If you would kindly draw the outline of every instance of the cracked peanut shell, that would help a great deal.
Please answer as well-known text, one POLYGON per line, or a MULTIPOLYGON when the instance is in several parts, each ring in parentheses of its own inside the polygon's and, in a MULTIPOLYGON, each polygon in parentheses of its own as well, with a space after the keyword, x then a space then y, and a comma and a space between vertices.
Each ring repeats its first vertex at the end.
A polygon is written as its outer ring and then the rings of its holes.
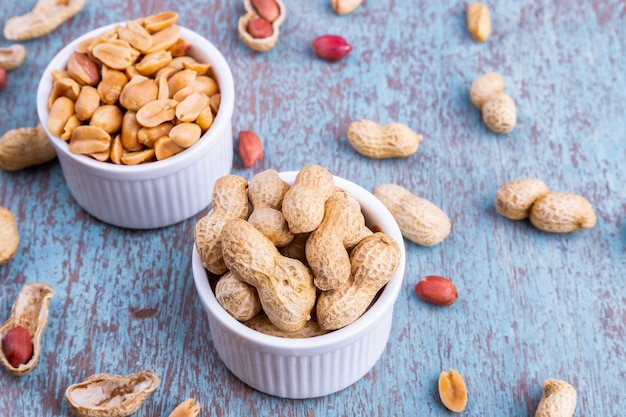
POLYGON ((12 366, 5 356, 4 352, 0 349, 0 362, 10 374, 17 376, 21 376, 32 370, 38 362, 40 356, 41 344, 41 338, 46 325, 47 324, 50 300, 54 294, 54 290, 52 286, 42 283, 31 283, 23 286, 18 295, 13 305, 11 317, 3 323, 0 329, 0 341, 11 330, 17 326, 21 326, 27 329, 31 337, 33 344, 33 354, 29 361, 16 367, 12 366))
POLYGON ((125 376, 102 373, 94 375, 79 383, 71 385, 66 389, 65 398, 70 409, 73 414, 80 417, 124 417, 132 414, 139 409, 150 394, 156 390, 160 383, 160 376, 151 370, 145 370, 138 373, 125 376))

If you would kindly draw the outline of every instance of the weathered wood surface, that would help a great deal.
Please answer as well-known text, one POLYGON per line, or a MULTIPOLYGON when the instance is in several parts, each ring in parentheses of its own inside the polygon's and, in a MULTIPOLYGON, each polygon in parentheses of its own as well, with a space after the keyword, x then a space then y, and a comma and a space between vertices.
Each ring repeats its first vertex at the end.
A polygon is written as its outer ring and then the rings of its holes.
MULTIPOLYGON (((181 24, 201 33, 222 50, 233 70, 237 94, 232 131, 255 130, 264 142, 265 158, 248 170, 236 156, 232 173, 248 177, 265 169, 296 170, 309 163, 320 163, 334 173, 371 189, 379 183, 396 182, 440 206, 452 219, 453 233, 441 244, 430 249, 406 242, 407 268, 388 348, 372 371, 351 387, 328 397, 296 401, 274 398, 248 388, 225 369, 213 348, 205 314, 194 290, 190 266, 193 225, 204 213, 161 230, 131 231, 108 226, 92 218, 76 205, 64 182, 58 162, 14 173, 0 172, 0 205, 10 208, 18 218, 21 242, 14 260, 0 267, 0 320, 4 322, 23 283, 41 281, 56 287, 40 360, 35 370, 20 379, 0 371, 0 416, 70 416, 62 397, 67 386, 97 372, 126 374, 150 367, 161 375, 162 385, 135 415, 166 416, 183 398, 194 397, 203 405, 202 415, 241 416, 449 415, 439 400, 435 384, 440 371, 455 368, 465 377, 470 395, 466 415, 497 416, 534 416, 544 378, 569 380, 578 390, 577 416, 623 416, 626 405, 626 272, 626 6, 622 0, 567 1, 500 1, 491 5, 494 32, 485 44, 475 43, 466 31, 464 1, 431 2, 411 0, 367 1, 350 16, 336 16, 327 1, 286 1, 288 12, 277 47, 266 54, 253 53, 239 39, 235 24, 244 10, 242 1, 89 0, 82 12, 49 35, 24 43, 29 55, 24 65, 9 75, 9 87, 0 94, 0 131, 36 124, 35 94, 41 71, 56 52, 76 36, 101 25, 168 10, 178 10, 181 24), (599 219, 596 228, 566 235, 539 233, 527 221, 514 222, 497 215, 492 204, 499 185, 524 176, 539 176, 553 189, 583 194, 595 208, 599 219), (358 118, 405 123, 425 136, 417 155, 401 160, 369 160, 355 153, 344 136, 349 122, 358 118), (473 79, 487 71, 501 72, 518 107, 518 126, 509 136, 490 133, 469 101, 468 90, 473 79), (449 308, 438 308, 419 301, 412 290, 413 283, 429 273, 450 277, 459 288, 459 300, 449 308), (310 47, 313 38, 326 33, 342 34, 355 46, 348 58, 333 65, 315 58, 310 47)), ((1 19, 28 11, 36 1, 0 2, 1 19)), ((1 37, 0 47, 11 43, 1 37)))

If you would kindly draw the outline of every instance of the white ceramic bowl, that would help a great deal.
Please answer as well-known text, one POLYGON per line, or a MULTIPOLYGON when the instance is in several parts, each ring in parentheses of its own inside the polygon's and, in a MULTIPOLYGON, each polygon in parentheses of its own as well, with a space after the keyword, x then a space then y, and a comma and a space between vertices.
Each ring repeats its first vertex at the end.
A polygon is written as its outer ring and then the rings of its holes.
MULTIPOLYGON (((65 180, 71 193, 80 206, 93 216, 112 225, 135 229, 146 229, 163 227, 177 223, 198 213, 210 204, 213 186, 216 179, 231 172, 233 157, 233 140, 231 122, 234 105, 234 87, 232 73, 224 57, 214 45, 198 34, 186 28, 181 28, 181 36, 192 44, 190 54, 200 61, 210 63, 221 94, 221 104, 213 124, 197 143, 179 154, 164 160, 139 165, 127 166, 98 161, 87 156, 70 153, 66 142, 46 131, 59 159, 65 180)), ((37 90, 37 109, 40 122, 45 127, 49 115, 47 105, 52 86, 51 72, 55 69, 64 69, 69 58, 80 41, 97 36, 125 22, 121 22, 99 28, 80 37, 63 48, 51 61, 43 73, 37 90)))
MULTIPOLYGON (((345 179, 334 177, 335 185, 347 191, 359 201, 368 225, 376 225, 398 242, 401 250, 400 264, 394 276, 381 292, 375 303, 358 319, 348 326, 321 336, 299 339, 290 339, 267 335, 248 328, 228 314, 218 302, 210 286, 207 273, 203 266, 196 249, 193 247, 192 266, 196 290, 208 316, 212 341, 218 354, 228 369, 243 382, 255 389, 265 393, 284 398, 311 398, 332 394, 353 384, 371 370, 382 354, 388 342, 392 322, 393 308, 402 285, 405 266, 405 251, 402 235, 396 222, 383 204, 365 189, 345 179)), ((287 183, 292 184, 298 172, 285 172, 279 174, 287 183)))

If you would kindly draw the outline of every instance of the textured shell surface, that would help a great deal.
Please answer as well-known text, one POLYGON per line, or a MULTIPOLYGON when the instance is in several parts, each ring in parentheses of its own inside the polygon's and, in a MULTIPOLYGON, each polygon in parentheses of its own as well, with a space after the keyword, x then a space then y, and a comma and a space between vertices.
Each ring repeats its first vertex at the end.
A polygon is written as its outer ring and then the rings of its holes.
POLYGON ((12 212, 8 209, 0 206, 0 265, 1 265, 9 261, 15 254, 19 245, 19 233, 16 219, 12 212))
POLYGON ((248 197, 252 205, 255 209, 261 207, 270 207, 279 210, 281 209, 283 200, 286 193, 290 187, 285 181, 283 181, 275 170, 269 169, 256 174, 252 178, 248 184, 248 197))
POLYGON ((502 92, 495 94, 489 98, 482 108, 483 116, 483 120, 489 129, 497 133, 508 133, 514 129, 517 119, 517 112, 515 103, 510 96, 502 92))
POLYGON ((300 261, 282 256, 274 245, 268 239, 245 220, 232 220, 224 226, 222 233, 222 249, 225 263, 237 278, 253 286, 257 289, 263 309, 273 324, 283 330, 290 331, 301 329, 310 318, 310 314, 316 299, 316 291, 313 281, 313 276, 309 269, 300 261))
POLYGON ((11 171, 17 171, 28 167, 45 163, 56 158, 56 153, 47 136, 42 126, 39 124, 35 127, 27 127, 19 128, 7 131, 0 139, 0 169, 11 171))
POLYGON ((151 370, 145 370, 137 373, 124 376, 103 373, 94 375, 79 383, 71 385, 66 390, 65 399, 71 411, 79 417, 112 416, 118 417, 127 416, 137 411, 143 404, 149 395, 156 390, 160 383, 160 376, 151 370))
POLYGON ((33 342, 33 356, 27 363, 14 367, 9 363, 1 349, 0 351, 0 362, 11 375, 19 376, 23 375, 33 369, 38 362, 40 356, 41 346, 41 339, 48 320, 49 308, 50 301, 54 294, 54 288, 48 284, 42 283, 31 283, 23 286, 18 295, 13 305, 11 317, 3 323, 0 329, 0 340, 3 339, 5 334, 16 326, 21 326, 27 329, 33 342))
POLYGON ((486 73, 480 76, 471 84, 470 91, 470 99, 475 106, 479 109, 481 109, 488 99, 495 94, 502 92, 506 86, 503 78, 498 73, 490 72, 491 73, 486 73))
POLYGON ((377 232, 365 238, 355 246, 350 255, 351 267, 351 275, 349 281, 340 288, 322 292, 318 298, 316 310, 316 315, 321 327, 327 330, 332 330, 344 327, 352 323, 364 313, 374 299, 379 290, 390 280, 398 267, 401 255, 399 245, 394 239, 383 233, 377 232))
POLYGON ((433 246, 443 241, 449 234, 451 230, 451 223, 447 215, 434 204, 422 198, 418 197, 405 188, 395 184, 384 184, 376 187, 373 191, 374 196, 378 198, 389 210, 396 221, 404 237, 418 244, 426 246, 433 246))
POLYGON ((582 229, 591 228, 595 226, 597 222, 597 218, 593 209, 589 202, 583 197, 576 194, 564 192, 552 192, 543 196, 536 200, 531 209, 530 218, 531 223, 539 229, 547 232, 558 233, 567 233, 582 229))
POLYGON ((415 153, 418 149, 419 145, 422 140, 422 136, 418 134, 405 125, 396 122, 382 126, 370 120, 363 119, 352 122, 349 126, 347 132, 347 138, 351 145, 361 154, 368 157, 378 159, 400 157, 407 157, 415 153))
POLYGON ((573 386, 567 382, 555 379, 546 379, 543 385, 545 392, 540 401, 536 410, 535 417, 572 417, 575 411, 577 398, 576 392, 573 386))
POLYGON ((258 294, 254 287, 236 278, 232 272, 228 272, 221 277, 218 281, 215 288, 215 295, 217 300, 228 313, 236 319, 240 321, 248 320, 256 316, 262 309, 258 294))
POLYGON ((316 320, 309 320, 302 329, 294 331, 284 331, 275 326, 269 319, 265 313, 260 313, 253 318, 244 322, 247 327, 265 334, 278 337, 289 338, 305 338, 318 336, 329 332, 323 329, 316 320))
POLYGON ((549 193, 551 191, 544 182, 536 178, 524 178, 509 182, 501 186, 497 191, 495 201, 495 208, 503 216, 513 220, 518 220, 527 218, 530 214, 530 210, 534 202, 540 197, 549 193))

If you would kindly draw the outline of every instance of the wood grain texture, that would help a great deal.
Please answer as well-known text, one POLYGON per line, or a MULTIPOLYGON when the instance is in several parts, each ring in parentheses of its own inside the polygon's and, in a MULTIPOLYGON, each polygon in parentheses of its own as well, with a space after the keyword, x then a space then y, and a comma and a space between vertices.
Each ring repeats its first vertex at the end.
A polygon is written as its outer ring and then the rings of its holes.
MULTIPOLYGON (((178 224, 158 230, 131 231, 102 224, 78 207, 65 185, 58 161, 13 173, 0 171, 0 205, 10 208, 17 218, 21 241, 15 258, 0 268, 0 322, 8 318, 15 297, 25 282, 46 282, 56 287, 38 366, 21 379, 0 371, 0 416, 70 416, 62 397, 69 385, 98 372, 128 374, 148 368, 160 374, 163 383, 135 415, 164 417, 187 396, 198 399, 206 416, 373 416, 412 415, 449 416, 436 392, 438 374, 453 367, 465 377, 469 395, 466 415, 497 416, 533 416, 546 378, 565 379, 579 392, 576 416, 621 416, 626 408, 626 291, 624 283, 626 263, 626 7, 622 0, 526 1, 503 0, 490 6, 494 33, 485 43, 475 43, 465 28, 465 1, 432 2, 411 0, 367 1, 347 17, 334 14, 328 1, 285 1, 288 12, 277 47, 263 55, 249 50, 239 39, 235 26, 244 9, 240 0, 146 0, 139 2, 90 0, 78 15, 47 36, 24 43, 29 55, 21 68, 9 73, 9 87, 0 93, 0 131, 37 124, 35 97, 38 79, 50 58, 66 43, 95 27, 168 10, 179 11, 181 24, 204 35, 223 52, 233 72, 237 97, 233 119, 233 138, 242 130, 255 130, 265 147, 265 157, 249 170, 235 157, 233 173, 249 178, 264 169, 297 170, 309 163, 321 163, 333 173, 369 188, 393 181, 441 207, 452 220, 452 234, 440 245, 428 248, 405 242, 407 261, 404 289, 397 302, 393 328, 387 349, 372 371, 348 389, 322 398, 294 401, 267 396, 244 385, 225 368, 212 345, 206 317, 194 289, 190 266, 194 224, 204 212, 178 224), (527 175, 539 177, 553 190, 580 193, 594 205, 599 221, 593 229, 566 235, 551 235, 536 230, 526 221, 513 222, 497 214, 493 202, 498 186, 527 175), (369 160, 352 149, 344 135, 349 122, 364 117, 381 123, 402 122, 424 136, 418 153, 406 159, 369 160), (518 125, 508 136, 489 132, 469 99, 469 85, 480 73, 499 71, 518 108, 518 125), (427 274, 447 276, 457 284, 459 300, 445 309, 421 302, 411 290, 415 282, 427 274), (346 59, 333 64, 315 58, 310 45, 317 36, 327 33, 341 34, 355 47, 346 59)), ((36 1, 0 2, 1 19, 28 12, 36 1)), ((0 36, 2 47, 11 44, 0 36)))

